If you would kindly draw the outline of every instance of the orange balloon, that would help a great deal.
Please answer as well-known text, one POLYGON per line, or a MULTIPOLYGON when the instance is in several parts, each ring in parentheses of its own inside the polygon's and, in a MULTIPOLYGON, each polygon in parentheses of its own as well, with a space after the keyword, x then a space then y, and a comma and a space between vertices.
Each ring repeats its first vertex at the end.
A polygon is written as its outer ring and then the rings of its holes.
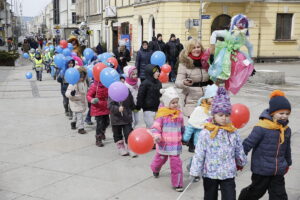
POLYGON ((161 71, 165 73, 170 73, 171 71, 171 66, 167 64, 165 64, 161 67, 161 71))
POLYGON ((168 73, 161 72, 159 77, 159 81, 162 83, 167 83, 169 80, 168 73))
POLYGON ((100 81, 100 74, 103 69, 107 67, 104 63, 98 63, 94 65, 93 70, 93 74, 94 80, 99 81, 100 81))
POLYGON ((152 150, 154 143, 152 135, 149 133, 148 132, 146 128, 137 128, 131 132, 128 138, 128 145, 130 150, 138 154, 143 154, 147 153, 152 150))
POLYGON ((118 65, 118 62, 116 58, 115 57, 111 57, 107 59, 106 62, 111 63, 114 67, 114 69, 117 69, 118 65))
POLYGON ((235 104, 233 105, 232 106, 232 110, 230 118, 232 122, 232 123, 235 127, 239 129, 239 128, 243 128, 248 122, 250 118, 250 112, 247 106, 242 104, 235 104))
POLYGON ((67 48, 68 44, 69 43, 65 40, 61 40, 60 42, 60 46, 63 48, 67 48))

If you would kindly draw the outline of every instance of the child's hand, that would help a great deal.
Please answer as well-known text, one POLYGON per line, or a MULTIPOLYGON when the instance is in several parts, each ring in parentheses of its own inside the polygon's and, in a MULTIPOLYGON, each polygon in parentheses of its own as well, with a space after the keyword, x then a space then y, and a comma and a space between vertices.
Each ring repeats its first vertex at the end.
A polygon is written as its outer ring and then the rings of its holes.
POLYGON ((74 91, 71 91, 70 95, 71 93, 71 96, 75 96, 76 92, 76 90, 72 90, 74 91))
POLYGON ((236 165, 237 172, 238 171, 242 171, 243 170, 243 166, 236 165))
POLYGON ((124 107, 122 106, 119 107, 119 112, 123 113, 122 112, 124 111, 124 107))
POLYGON ((285 173, 283 174, 287 174, 289 170, 289 168, 288 166, 285 170, 285 173))
POLYGON ((97 104, 99 101, 99 99, 97 98, 93 98, 91 101, 92 104, 97 104))
POLYGON ((154 140, 156 144, 157 143, 160 142, 160 138, 158 136, 154 136, 154 140))

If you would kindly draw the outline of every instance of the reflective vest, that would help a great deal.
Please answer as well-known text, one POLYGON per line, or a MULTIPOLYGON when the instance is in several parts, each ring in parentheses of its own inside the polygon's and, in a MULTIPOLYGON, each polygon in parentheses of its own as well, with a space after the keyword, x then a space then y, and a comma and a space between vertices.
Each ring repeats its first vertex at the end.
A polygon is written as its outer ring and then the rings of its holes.
POLYGON ((35 53, 29 53, 31 59, 33 60, 35 56, 35 53))
POLYGON ((43 60, 41 59, 39 60, 35 59, 35 67, 37 71, 41 71, 43 68, 43 60))

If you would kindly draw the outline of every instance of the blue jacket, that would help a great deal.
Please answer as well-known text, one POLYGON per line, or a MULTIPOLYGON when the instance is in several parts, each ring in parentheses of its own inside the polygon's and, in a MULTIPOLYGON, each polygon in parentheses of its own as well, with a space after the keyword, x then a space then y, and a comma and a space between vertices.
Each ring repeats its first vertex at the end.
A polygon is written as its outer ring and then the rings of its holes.
MULTIPOLYGON (((255 126, 252 131, 250 135, 243 141, 244 152, 247 154, 252 149, 251 169, 253 173, 265 176, 280 175, 284 175, 286 168, 292 164, 291 155, 291 147, 290 143, 291 135, 291 129, 289 128, 286 129, 284 135, 285 139, 283 144, 279 144, 280 130, 272 130, 256 126, 255 126)), ((261 119, 268 119, 272 121, 272 118, 269 114, 268 110, 266 110, 258 117, 261 119)), ((285 124, 281 123, 285 126, 288 122, 287 121, 285 124)))
POLYGON ((184 142, 188 142, 191 138, 194 133, 195 135, 194 134, 194 139, 193 141, 194 145, 196 145, 198 140, 199 134, 200 133, 202 129, 196 128, 189 124, 185 127, 185 131, 183 136, 183 140, 184 142))

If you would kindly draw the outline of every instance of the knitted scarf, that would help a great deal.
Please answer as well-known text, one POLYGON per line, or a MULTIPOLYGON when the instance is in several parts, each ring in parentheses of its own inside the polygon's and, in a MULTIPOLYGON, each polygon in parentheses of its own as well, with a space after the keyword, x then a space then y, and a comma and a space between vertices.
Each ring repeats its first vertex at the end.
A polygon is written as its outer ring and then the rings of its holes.
POLYGON ((215 138, 218 133, 219 130, 222 129, 223 129, 229 132, 230 133, 231 133, 237 130, 234 126, 230 123, 224 126, 220 126, 212 123, 205 123, 204 126, 204 128, 210 131, 211 131, 210 139, 211 137, 211 139, 215 138))
POLYGON ((211 104, 208 104, 204 99, 201 103, 201 105, 204 109, 205 114, 208 114, 210 109, 211 109, 211 104))
POLYGON ((287 126, 284 127, 283 125, 276 122, 274 122, 270 120, 266 119, 261 119, 263 120, 259 120, 259 122, 255 125, 257 126, 268 129, 273 130, 280 130, 280 144, 283 144, 284 142, 284 134, 285 130, 289 127, 287 126))
POLYGON ((174 119, 178 118, 181 111, 179 110, 172 109, 164 107, 160 107, 162 108, 159 108, 156 114, 155 120, 156 119, 160 117, 163 117, 171 115, 173 115, 172 118, 173 119, 174 119))
POLYGON ((125 81, 130 85, 133 86, 137 84, 138 80, 138 78, 134 78, 126 77, 125 81))

